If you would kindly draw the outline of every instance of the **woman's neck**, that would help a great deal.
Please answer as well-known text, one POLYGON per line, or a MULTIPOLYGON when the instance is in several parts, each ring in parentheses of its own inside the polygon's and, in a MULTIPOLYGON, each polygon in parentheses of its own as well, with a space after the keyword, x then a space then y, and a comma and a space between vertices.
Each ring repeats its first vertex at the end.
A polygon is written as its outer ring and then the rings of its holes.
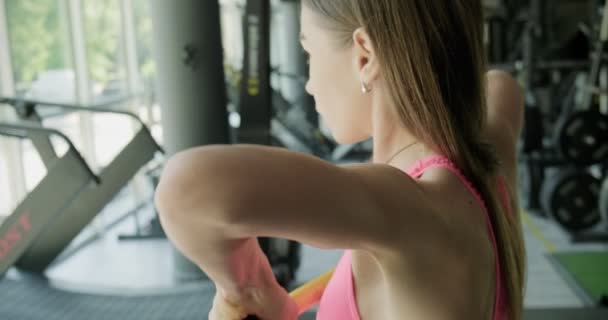
POLYGON ((402 125, 392 110, 395 108, 390 105, 389 100, 382 93, 382 87, 378 86, 376 90, 375 98, 372 102, 372 123, 371 132, 373 140, 373 152, 372 163, 385 164, 400 168, 408 168, 417 161, 435 153, 433 150, 420 141, 402 125))
POLYGON ((402 135, 395 135, 381 139, 374 137, 373 144, 373 152, 372 163, 385 164, 403 168, 415 163, 416 161, 436 153, 423 143, 411 135, 404 134, 402 135))

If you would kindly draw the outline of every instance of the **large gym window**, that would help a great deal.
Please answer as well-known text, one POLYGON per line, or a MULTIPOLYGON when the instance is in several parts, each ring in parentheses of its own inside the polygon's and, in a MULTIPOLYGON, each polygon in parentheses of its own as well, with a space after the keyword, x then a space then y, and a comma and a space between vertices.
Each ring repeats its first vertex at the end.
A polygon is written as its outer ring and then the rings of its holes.
POLYGON ((145 92, 151 92, 154 88, 154 81, 156 73, 156 69, 152 54, 152 20, 150 16, 150 6, 148 0, 132 0, 133 12, 133 19, 134 25, 138 67, 145 92))
MULTIPOLYGON (((162 142, 162 131, 160 127, 160 109, 153 94, 155 69, 151 54, 152 28, 148 0, 123 0, 0 0, 0 7, 5 10, 1 23, 0 32, 6 26, 7 39, 0 38, 0 47, 7 51, 0 64, 7 72, 0 80, 9 84, 1 94, 36 100, 88 106, 101 104, 137 95, 136 99, 106 106, 134 112, 150 127, 155 138, 162 142)), ((104 167, 133 136, 139 125, 123 117, 96 113, 58 111, 49 116, 45 115, 42 122, 45 127, 59 130, 68 137, 94 170, 104 167)), ((11 212, 27 191, 32 189, 47 172, 31 141, 0 137, 0 215, 11 212)), ((62 153, 65 146, 56 145, 57 152, 62 153)), ((5 112, 12 113, 11 106, 3 106, 5 112)), ((0 112, 5 121, 11 122, 16 119, 9 119, 0 112)))
POLYGON ((73 102, 75 95, 75 83, 72 59, 70 55, 70 39, 68 35, 68 26, 64 1, 54 0, 6 0, 6 14, 13 74, 16 94, 36 99, 42 99, 63 102, 73 102))
POLYGON ((83 25, 85 34, 88 69, 90 78, 90 84, 91 96, 93 101, 102 101, 116 95, 124 94, 126 91, 126 76, 122 26, 120 4, 119 0, 85 0, 82 2, 83 16, 83 25))
POLYGON ((149 0, 132 0, 133 20, 135 39, 135 47, 137 55, 137 63, 140 79, 140 87, 135 90, 142 94, 138 101, 138 114, 145 123, 149 126, 153 136, 158 142, 162 143, 162 129, 160 123, 161 116, 160 111, 160 107, 157 102, 155 92, 156 67, 152 52, 153 30, 149 0))
MULTIPOLYGON (((10 190, 10 179, 7 154, 4 150, 8 150, 7 139, 0 138, 0 220, 1 220, 10 213, 12 200, 11 201, 12 193, 10 190)), ((0 121, 2 121, 2 113, 0 113, 0 121)))
MULTIPOLYGON (((76 85, 73 63, 70 48, 69 26, 66 18, 67 10, 64 1, 54 0, 6 0, 5 4, 7 28, 14 85, 15 95, 29 99, 51 101, 63 103, 71 103, 75 101, 76 85)), ((46 175, 46 170, 30 140, 24 140, 19 144, 18 149, 21 153, 24 170, 25 187, 30 190, 46 175)), ((64 122, 54 124, 64 126, 64 122)), ((9 178, 16 178, 10 174, 9 178)))

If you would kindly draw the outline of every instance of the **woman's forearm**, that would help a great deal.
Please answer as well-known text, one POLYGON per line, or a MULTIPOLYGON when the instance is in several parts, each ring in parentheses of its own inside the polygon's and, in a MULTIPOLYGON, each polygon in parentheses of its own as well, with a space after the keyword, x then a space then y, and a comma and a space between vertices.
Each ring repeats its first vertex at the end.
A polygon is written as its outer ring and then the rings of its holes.
MULTIPOLYGON (((229 296, 243 294, 244 288, 265 284, 274 279, 271 268, 255 237, 244 238, 237 235, 228 215, 228 206, 223 204, 222 197, 218 197, 218 189, 219 185, 213 182, 214 177, 210 174, 204 174, 201 168, 204 164, 198 162, 196 172, 202 173, 200 183, 192 183, 192 179, 185 179, 174 174, 175 161, 168 164, 156 192, 155 203, 164 229, 168 237, 181 252, 203 270, 222 292, 229 296)), ((180 166, 188 166, 187 162, 181 161, 180 166)), ((179 171, 184 172, 183 167, 179 171)))
POLYGON ((206 224, 204 220, 188 219, 179 221, 193 215, 172 215, 159 212, 163 226, 168 237, 181 252, 201 268, 223 293, 229 297, 234 297, 245 292, 248 287, 259 286, 270 281, 268 273, 271 269, 265 256, 261 250, 256 238, 239 239, 229 236, 228 227, 224 227, 206 224))

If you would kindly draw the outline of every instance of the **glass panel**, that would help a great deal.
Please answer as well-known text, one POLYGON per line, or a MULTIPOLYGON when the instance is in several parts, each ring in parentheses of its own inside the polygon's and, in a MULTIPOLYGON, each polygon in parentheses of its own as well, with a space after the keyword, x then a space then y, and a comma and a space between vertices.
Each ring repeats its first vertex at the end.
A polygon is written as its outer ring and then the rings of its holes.
POLYGON ((156 141, 162 144, 162 132, 160 124, 160 107, 157 101, 155 93, 155 87, 156 67, 152 52, 153 44, 153 28, 151 16, 150 0, 133 0, 134 27, 135 32, 138 67, 144 91, 143 97, 137 101, 138 105, 138 114, 144 122, 150 126, 152 134, 156 141))
MULTIPOLYGON (((85 37, 88 68, 90 80, 90 92, 93 103, 100 103, 127 94, 126 67, 124 40, 124 35, 121 16, 121 3, 117 0, 83 0, 83 22, 85 37)), ((99 166, 106 166, 116 154, 116 152, 122 145, 121 141, 129 139, 130 135, 128 129, 122 122, 122 117, 95 114, 92 118, 95 157, 99 166), (123 134, 126 130, 127 134, 123 134)))
POLYGON ((33 189, 41 180, 46 174, 46 169, 36 149, 33 144, 30 140, 24 140, 22 143, 22 150, 25 172, 25 178, 26 189, 29 191, 33 189))
POLYGON ((118 154, 120 150, 124 148, 133 137, 133 131, 134 121, 130 118, 121 115, 105 114, 98 114, 93 117, 93 123, 95 130, 95 156, 99 165, 103 167, 107 166, 118 154))
POLYGON ((83 0, 83 15, 88 67, 90 78, 90 91, 93 102, 101 102, 126 93, 126 77, 125 58, 123 44, 123 37, 120 8, 120 4, 118 0, 83 0))
POLYGON ((152 49, 152 22, 150 14, 150 0, 132 0, 133 7, 135 35, 139 72, 146 92, 151 92, 154 88, 154 81, 156 73, 156 68, 153 60, 152 49))
POLYGON ((16 92, 20 95, 39 100, 62 102, 73 102, 75 95, 75 81, 68 32, 68 26, 65 9, 60 0, 6 0, 7 22, 16 92))
MULTIPOLYGON (((64 103, 74 103, 76 94, 76 82, 70 43, 68 16, 65 5, 67 1, 55 0, 5 0, 8 34, 16 95, 36 100, 64 103)), ((31 190, 46 175, 46 170, 35 148, 29 140, 24 140, 16 145, 15 151, 21 153, 25 171, 25 185, 27 190, 31 190)), ((0 187, 9 188, 9 182, 17 177, 10 172, 1 175, 7 182, 0 181, 0 187)), ((3 150, 1 170, 9 171, 7 165, 9 150, 3 150)), ((65 123, 60 121, 56 126, 64 129, 65 123)), ((8 211, 9 209, 2 207, 0 210, 8 211)), ((1 203, 10 203, 1 199, 1 203)), ((4 142, 10 141, 4 138, 4 142)))
POLYGON ((242 68, 243 46, 243 37, 242 22, 246 1, 240 0, 220 0, 222 41, 224 50, 224 63, 227 67, 227 76, 230 80, 231 71, 235 70, 239 70, 242 68))
POLYGON ((6 143, 6 139, 0 136, 0 219, 4 216, 8 215, 10 209, 9 207, 13 200, 9 198, 13 195, 9 190, 9 179, 7 158, 8 152, 6 143))

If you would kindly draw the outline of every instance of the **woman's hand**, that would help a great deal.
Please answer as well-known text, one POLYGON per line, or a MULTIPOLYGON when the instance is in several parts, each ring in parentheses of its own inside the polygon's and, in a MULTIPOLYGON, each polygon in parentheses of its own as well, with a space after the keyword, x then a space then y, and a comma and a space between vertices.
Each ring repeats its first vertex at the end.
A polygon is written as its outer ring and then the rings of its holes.
POLYGON ((298 316, 298 307, 295 302, 281 286, 276 282, 264 287, 256 287, 248 288, 241 293, 238 297, 230 297, 219 288, 213 300, 213 305, 209 315, 209 320, 243 320, 250 315, 254 315, 261 320, 296 320, 298 316))
POLYGON ((296 320, 298 315, 298 307, 296 303, 289 295, 285 289, 278 284, 268 259, 260 247, 257 238, 250 238, 243 242, 235 248, 232 257, 233 261, 229 262, 228 266, 232 269, 231 273, 237 275, 232 282, 224 282, 225 287, 216 282, 217 290, 209 316, 209 320, 242 320, 250 315, 254 315, 261 320, 296 320))

